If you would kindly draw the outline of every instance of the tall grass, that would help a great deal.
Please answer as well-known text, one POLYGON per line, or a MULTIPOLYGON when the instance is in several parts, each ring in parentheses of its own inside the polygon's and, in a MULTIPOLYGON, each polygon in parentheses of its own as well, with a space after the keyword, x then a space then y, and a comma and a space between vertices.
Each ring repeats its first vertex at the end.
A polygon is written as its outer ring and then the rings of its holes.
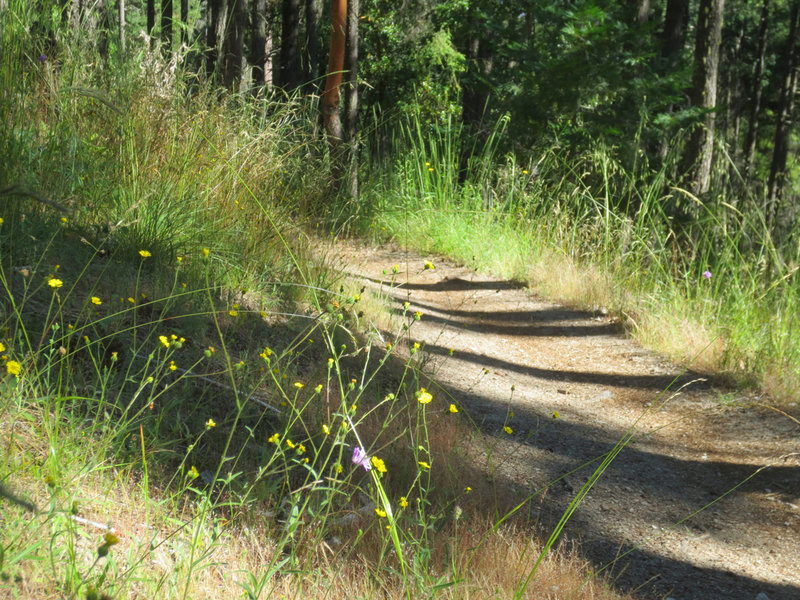
POLYGON ((613 149, 598 142, 593 150, 576 153, 558 145, 536 151, 522 165, 515 155, 498 156, 493 136, 502 134, 503 122, 481 147, 465 148, 465 135, 455 126, 425 132, 413 119, 395 129, 396 160, 371 171, 370 209, 364 211, 363 229, 381 237, 392 237, 409 246, 450 255, 467 264, 528 282, 557 300, 606 307, 616 313, 645 344, 682 361, 695 360, 693 366, 763 386, 780 398, 791 398, 800 382, 800 344, 797 340, 798 268, 797 231, 788 233, 777 248, 763 219, 763 208, 753 196, 698 198, 671 180, 683 140, 674 140, 666 160, 655 170, 643 159, 626 168, 613 149), (471 157, 466 169, 464 155, 471 157))
MULTIPOLYGON (((530 552, 529 524, 492 500, 499 494, 471 468, 471 429, 423 389, 422 360, 410 340, 413 317, 403 314, 391 340, 372 338, 361 314, 361 293, 335 273, 307 232, 319 199, 327 193, 326 158, 314 133, 313 104, 221 97, 182 71, 179 54, 164 59, 143 42, 131 56, 101 56, 88 35, 78 36, 26 2, 10 1, 0 12, 3 37, 0 184, 3 200, 0 230, 0 429, 5 442, 0 450, 0 596, 14 598, 377 597, 485 598, 513 588, 531 573, 575 597, 616 598, 601 580, 588 580, 583 564, 567 548, 540 564, 530 552), (510 569, 504 564, 508 554, 520 557, 510 569), (33 35, 36 23, 53 37, 33 35)), ((431 149, 432 164, 453 161, 452 149, 431 149)), ((427 166, 417 174, 437 181, 427 166)))

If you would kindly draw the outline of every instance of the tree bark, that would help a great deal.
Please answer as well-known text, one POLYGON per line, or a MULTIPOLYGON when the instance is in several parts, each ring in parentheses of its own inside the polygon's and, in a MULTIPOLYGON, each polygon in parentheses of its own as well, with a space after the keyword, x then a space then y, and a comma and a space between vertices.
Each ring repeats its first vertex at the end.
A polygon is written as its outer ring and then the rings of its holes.
POLYGON ((300 0, 282 0, 282 31, 280 55, 280 83, 286 92, 293 92, 301 83, 302 73, 300 58, 299 44, 300 0))
POLYGON ((306 84, 308 93, 312 93, 319 89, 320 63, 321 50, 319 46, 319 39, 318 26, 322 8, 321 4, 321 0, 306 0, 305 7, 306 33, 306 60, 307 64, 306 71, 307 79, 306 84))
POLYGON ((769 0, 763 0, 759 29, 757 56, 753 69, 751 84, 750 106, 748 127, 744 150, 744 174, 746 178, 749 174, 754 160, 760 114, 762 94, 762 81, 765 64, 767 40, 769 25, 769 0))
POLYGON ((167 51, 171 50, 172 42, 172 30, 173 8, 173 0, 161 0, 161 34, 162 42, 167 51))
POLYGON ((768 183, 766 214, 767 226, 776 238, 779 235, 777 217, 780 213, 780 204, 786 180, 786 168, 788 153, 789 138, 792 126, 792 117, 794 109, 794 100, 797 93, 798 79, 798 56, 800 52, 798 38, 798 20, 800 16, 800 0, 794 0, 791 8, 790 27, 786 63, 786 71, 783 85, 781 89, 774 142, 774 147, 768 183))
POLYGON ((241 81, 244 53, 244 41, 248 18, 248 11, 247 0, 229 0, 227 20, 230 26, 225 28, 224 35, 222 69, 222 83, 227 89, 235 90, 241 81))
POLYGON ((267 25, 271 20, 267 0, 255 0, 252 5, 252 31, 250 55, 250 60, 252 64, 253 91, 257 94, 259 90, 263 88, 267 82, 267 72, 266 68, 267 58, 267 25))
POLYGON ((662 42, 661 55, 667 62, 669 67, 675 66, 684 42, 684 33, 686 29, 689 6, 689 0, 668 0, 665 13, 663 29, 661 35, 662 42))
POLYGON ((189 0, 181 0, 180 7, 180 19, 184 26, 181 29, 181 34, 180 36, 181 44, 186 44, 188 39, 189 25, 189 19, 188 15, 189 9, 189 0))
POLYGON ((225 55, 225 45, 227 34, 229 13, 230 11, 229 4, 231 0, 216 0, 217 16, 216 14, 214 40, 215 40, 214 53, 214 72, 215 76, 221 79, 224 73, 225 55))
POLYGON ((155 0, 147 0, 146 10, 147 28, 147 32, 149 36, 153 36, 153 31, 155 24, 155 0))
POLYGON ((702 109, 706 112, 702 125, 695 128, 690 138, 687 150, 687 161, 690 171, 690 187, 696 196, 704 195, 710 190, 716 120, 717 94, 717 82, 719 70, 719 55, 724 6, 724 0, 701 0, 699 8, 695 48, 693 80, 690 95, 691 105, 702 109))
POLYGON ((346 41, 346 26, 347 0, 333 0, 331 15, 331 34, 329 59, 325 90, 323 95, 322 110, 327 140, 333 150, 342 142, 343 137, 340 113, 340 91, 343 75, 346 41))
POLYGON ((126 44, 125 29, 126 25, 125 14, 125 0, 118 0, 118 9, 119 31, 119 44, 120 52, 124 55, 126 51, 126 44))
POLYGON ((354 200, 358 200, 358 157, 359 153, 358 132, 358 67, 359 33, 358 29, 359 19, 359 0, 350 0, 347 9, 347 30, 345 68, 347 76, 347 84, 345 98, 345 113, 344 134, 346 138, 348 147, 349 177, 349 197, 354 200))
POLYGON ((217 38, 218 24, 220 17, 220 6, 221 0, 207 0, 206 7, 206 72, 209 77, 213 77, 216 72, 217 58, 217 38))

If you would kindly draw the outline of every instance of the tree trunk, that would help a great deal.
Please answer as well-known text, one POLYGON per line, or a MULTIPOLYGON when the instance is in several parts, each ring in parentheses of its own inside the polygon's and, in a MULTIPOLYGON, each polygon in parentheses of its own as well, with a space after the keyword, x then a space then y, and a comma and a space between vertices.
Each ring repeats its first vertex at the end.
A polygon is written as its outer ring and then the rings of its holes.
POLYGON ((343 75, 346 41, 346 26, 347 0, 333 0, 331 15, 331 30, 330 49, 325 90, 323 95, 322 110, 328 143, 333 151, 341 142, 343 138, 339 104, 340 104, 340 89, 343 75))
POLYGON ((125 14, 125 0, 118 0, 118 8, 119 30, 119 44, 120 52, 124 55, 126 50, 126 46, 125 29, 126 25, 125 14))
POLYGON ((216 0, 217 13, 215 23, 214 72, 215 76, 222 79, 224 75, 225 53, 225 45, 227 37, 228 19, 230 10, 229 3, 236 0, 216 0))
POLYGON ((359 34, 358 30, 359 18, 359 0, 350 0, 347 10, 347 30, 345 68, 347 75, 347 84, 345 98, 345 116, 344 131, 348 146, 349 178, 349 195, 351 199, 358 200, 358 161, 359 149, 357 128, 358 124, 358 64, 359 34))
POLYGON ((780 213, 780 203, 786 180, 786 167, 788 155, 788 147, 792 124, 792 116, 794 108, 794 99, 797 92, 798 76, 798 56, 800 52, 798 45, 798 21, 800 13, 800 0, 794 0, 791 8, 790 27, 786 57, 786 71, 783 85, 781 89, 774 142, 774 148, 768 183, 766 214, 767 226, 776 238, 779 234, 777 218, 780 213))
POLYGON ((250 60, 253 66, 252 67, 253 91, 256 95, 267 83, 266 71, 267 55, 267 38, 268 24, 271 20, 271 9, 268 15, 268 4, 267 0, 255 0, 252 5, 252 31, 250 55, 250 60))
POLYGON ((248 15, 247 0, 229 0, 227 20, 230 26, 225 28, 224 33, 222 68, 222 86, 235 91, 241 81, 244 55, 244 38, 247 27, 248 15))
POLYGON ((186 44, 188 40, 189 24, 189 19, 188 15, 189 9, 189 0, 181 0, 180 7, 180 19, 184 26, 181 29, 181 34, 180 36, 181 44, 186 44))
POLYGON ((702 125, 696 127, 691 135, 687 149, 687 166, 689 166, 692 192, 697 196, 705 195, 710 189, 716 119, 717 93, 717 82, 719 70, 719 55, 724 6, 724 0, 701 0, 699 8, 696 36, 693 79, 690 94, 691 105, 702 109, 706 112, 702 125))
POLYGON ((167 51, 171 50, 172 42, 172 30, 173 8, 173 0, 161 0, 161 36, 162 42, 167 51))
POLYGON ((153 36, 153 31, 155 24, 155 0, 147 0, 146 10, 147 28, 147 32, 149 36, 153 36))
POLYGON ((206 7, 206 72, 209 77, 213 77, 216 72, 217 58, 217 38, 218 24, 220 17, 220 6, 221 0, 207 0, 206 7))
POLYGON ((282 0, 282 31, 280 55, 280 83, 286 92, 292 92, 301 84, 302 72, 300 59, 299 44, 300 0, 282 0))
POLYGON ((689 5, 689 0, 668 0, 664 20, 664 24, 661 36, 662 41, 661 56, 667 61, 668 67, 675 66, 684 42, 684 33, 686 29, 689 5))
POLYGON ((769 23, 769 0, 763 0, 758 37, 757 59, 754 65, 751 86, 750 107, 748 129, 744 147, 744 173, 745 177, 749 176, 755 154, 762 95, 762 80, 764 71, 769 23))
POLYGON ((650 0, 634 0, 633 13, 633 21, 638 25, 643 25, 649 22, 650 18, 650 0))
POLYGON ((321 4, 321 0, 306 0, 305 7, 306 33, 306 59, 307 65, 306 69, 307 81, 306 83, 308 92, 311 93, 319 89, 320 63, 321 50, 319 46, 319 39, 318 26, 322 8, 321 4))

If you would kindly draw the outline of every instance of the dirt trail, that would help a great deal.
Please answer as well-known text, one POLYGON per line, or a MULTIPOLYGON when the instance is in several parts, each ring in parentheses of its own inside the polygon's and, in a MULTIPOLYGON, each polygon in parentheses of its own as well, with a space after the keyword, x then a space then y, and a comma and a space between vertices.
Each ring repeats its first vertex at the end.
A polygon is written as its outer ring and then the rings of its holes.
MULTIPOLYGON (((619 325, 601 312, 575 310, 546 302, 519 286, 437 260, 435 270, 424 270, 425 257, 391 248, 360 247, 342 242, 334 248, 347 271, 375 289, 390 293, 399 306, 406 301, 425 315, 411 330, 433 362, 437 381, 481 427, 483 435, 496 437, 500 476, 517 489, 532 492, 608 451, 639 417, 636 440, 619 455, 572 518, 565 531, 599 569, 631 550, 611 567, 620 588, 635 589, 641 598, 777 600, 800 600, 800 426, 774 411, 746 405, 754 399, 722 394, 706 382, 647 351, 625 337, 619 325), (395 289, 386 285, 393 265, 401 267, 395 289), (509 410, 513 412, 511 436, 502 431, 509 410)), ((548 490, 540 515, 543 526, 552 525, 590 475, 593 465, 566 476, 548 490)), ((798 419, 800 410, 793 405, 787 409, 798 419)))

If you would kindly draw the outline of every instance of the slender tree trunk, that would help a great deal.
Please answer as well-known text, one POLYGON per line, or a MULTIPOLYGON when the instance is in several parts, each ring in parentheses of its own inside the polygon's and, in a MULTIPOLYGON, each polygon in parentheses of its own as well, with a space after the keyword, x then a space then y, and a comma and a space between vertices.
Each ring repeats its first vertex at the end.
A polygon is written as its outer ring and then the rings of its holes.
POLYGON ((267 24, 270 20, 267 11, 267 0, 255 0, 252 4, 252 31, 251 38, 250 59, 252 66, 253 91, 257 94, 260 89, 262 89, 266 82, 266 73, 267 29, 267 24))
POLYGON ((687 148, 687 164, 690 169, 691 188, 694 194, 698 196, 706 194, 710 190, 716 120, 717 94, 717 82, 719 70, 719 54, 724 6, 724 0, 701 0, 700 4, 696 34, 694 69, 690 98, 692 106, 707 110, 702 126, 695 127, 687 148))
POLYGON ((147 31, 148 35, 152 37, 155 24, 155 0, 147 0, 146 11, 147 27, 147 31))
POLYGON ((228 19, 230 12, 230 2, 236 0, 217 0, 217 17, 215 23, 214 74, 220 81, 224 81, 225 52, 225 48, 228 32, 228 19))
POLYGON ((791 8, 790 27, 786 60, 786 70, 784 82, 781 91, 778 109, 778 120, 776 126, 773 155, 769 174, 766 212, 767 226, 776 237, 779 235, 777 217, 780 213, 780 204, 786 180, 786 167, 788 155, 789 138, 792 126, 792 117, 794 109, 794 100, 797 93, 798 79, 798 56, 800 52, 798 38, 798 20, 800 16, 800 0, 794 0, 791 8))
POLYGON ((282 31, 280 55, 280 85, 288 92, 292 92, 300 85, 303 75, 301 66, 299 46, 300 0, 282 0, 282 31))
POLYGON ((683 47, 684 39, 684 33, 686 29, 689 7, 689 0, 668 0, 665 13, 663 29, 661 35, 662 42, 661 53, 662 57, 666 60, 670 68, 675 65, 683 47))
POLYGON ((308 92, 311 93, 319 89, 320 63, 321 50, 319 46, 319 38, 318 26, 322 8, 321 4, 321 0, 306 0, 305 5, 306 37, 306 60, 307 64, 306 71, 308 92))
POLYGON ((183 25, 180 36, 181 44, 186 44, 188 40, 189 34, 189 0, 181 0, 180 7, 180 18, 183 25))
POLYGON ((248 18, 248 11, 247 0, 229 0, 227 22, 231 25, 225 28, 224 33, 222 68, 222 82, 224 87, 235 90, 241 81, 244 55, 244 41, 248 18))
POLYGON ((345 120, 344 129, 349 151, 349 195, 354 200, 358 200, 358 161, 359 155, 358 130, 358 65, 359 33, 358 29, 359 19, 359 0, 350 0, 347 9, 347 30, 345 68, 347 75, 347 84, 345 98, 345 120))
POLYGON ((749 176, 755 155, 762 94, 762 81, 766 57, 767 37, 769 26, 769 0, 763 0, 759 29, 757 56, 754 66, 751 87, 749 119, 747 134, 744 147, 744 173, 745 177, 749 176))
POLYGON ((339 146, 343 138, 342 126, 340 114, 340 89, 343 77, 346 41, 346 26, 347 0, 333 0, 331 15, 331 34, 329 59, 325 90, 323 96, 322 111, 328 142, 332 150, 339 146))
POLYGON ((118 9, 119 31, 119 44, 120 52, 124 55, 126 51, 126 44, 125 29, 126 25, 125 14, 125 0, 118 0, 118 9))
POLYGON ((172 42, 172 31, 173 9, 173 0, 161 0, 161 34, 162 42, 167 51, 171 50, 172 42))
POLYGON ((650 18, 650 11, 651 9, 650 0, 634 0, 634 22, 638 25, 643 25, 649 22, 650 18))
POLYGON ((218 24, 220 17, 220 6, 221 0, 207 0, 206 7, 206 72, 209 77, 213 77, 216 72, 217 58, 217 38, 218 24))

